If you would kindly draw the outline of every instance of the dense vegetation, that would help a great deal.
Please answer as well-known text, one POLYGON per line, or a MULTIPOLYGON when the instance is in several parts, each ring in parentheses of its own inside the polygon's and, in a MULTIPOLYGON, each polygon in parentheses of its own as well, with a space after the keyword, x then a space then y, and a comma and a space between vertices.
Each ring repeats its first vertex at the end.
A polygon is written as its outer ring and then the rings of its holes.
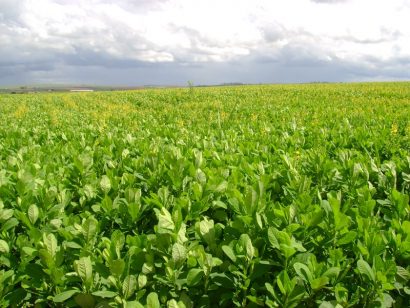
POLYGON ((46 307, 50 306, 113 307, 234 307, 406 307, 410 301, 410 83, 370 84, 261 86, 146 90, 126 92, 0 95, 0 306, 46 307))

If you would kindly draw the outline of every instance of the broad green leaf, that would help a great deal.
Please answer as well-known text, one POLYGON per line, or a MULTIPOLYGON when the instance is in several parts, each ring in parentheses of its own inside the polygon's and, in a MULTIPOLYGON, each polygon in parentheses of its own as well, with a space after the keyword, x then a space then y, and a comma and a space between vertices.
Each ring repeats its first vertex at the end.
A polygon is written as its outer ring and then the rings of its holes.
POLYGON ((270 227, 268 230, 268 237, 269 241, 273 248, 280 249, 280 245, 278 239, 277 240, 274 230, 275 232, 275 229, 270 227))
POLYGON ((310 270, 306 265, 299 262, 297 262, 293 266, 298 276, 308 283, 311 283, 313 280, 313 276, 310 270))
POLYGON ((383 293, 380 297, 380 302, 382 303, 382 307, 384 307, 389 308, 387 307, 392 307, 395 301, 391 296, 391 295, 387 293, 383 293))
POLYGON ((233 250, 230 246, 224 245, 222 247, 223 252, 235 263, 236 261, 236 256, 233 250))
MULTIPOLYGON (((215 191, 219 193, 222 193, 226 191, 228 187, 228 183, 227 181, 223 181, 216 187, 215 191)), ((225 204, 220 201, 218 201, 222 203, 223 204, 219 204, 219 207, 224 208, 226 208, 226 205, 225 204)))
POLYGON ((179 264, 185 261, 185 260, 187 256, 186 248, 182 245, 178 243, 175 243, 172 247, 172 258, 175 264, 179 264))
POLYGON ((68 248, 77 249, 81 249, 82 247, 82 246, 75 242, 69 241, 71 242, 63 242, 63 245, 68 248))
POLYGON ((111 213, 111 212, 113 209, 113 202, 111 198, 107 195, 106 194, 101 202, 101 208, 107 213, 111 213))
POLYGON ((327 301, 323 301, 318 308, 336 308, 336 306, 331 303, 332 302, 327 301))
POLYGON ((144 306, 140 303, 137 301, 128 301, 124 304, 124 308, 144 308, 144 306))
POLYGON ((190 269, 187 276, 187 282, 188 286, 194 286, 198 284, 202 279, 204 275, 204 273, 202 269, 194 268, 192 269, 190 269))
POLYGON ((168 301, 167 304, 167 308, 181 308, 178 304, 178 302, 174 299, 172 299, 168 301))
POLYGON ((61 303, 72 297, 74 295, 80 292, 79 290, 70 290, 57 294, 55 297, 54 295, 53 301, 56 303, 61 303))
POLYGON ((186 236, 186 227, 185 223, 181 223, 181 226, 178 232, 177 242, 181 244, 183 244, 188 241, 188 238, 186 236))
POLYGON ((43 234, 43 243, 46 249, 50 255, 51 257, 55 257, 57 250, 58 245, 56 237, 55 238, 54 234, 50 233, 51 234, 43 234))
POLYGON ((137 280, 138 288, 139 289, 141 289, 145 287, 148 281, 148 280, 147 276, 143 274, 139 274, 138 277, 138 282, 137 280))
POLYGON ((34 204, 33 204, 29 206, 28 211, 28 217, 30 221, 33 225, 35 224, 37 220, 39 215, 39 211, 37 206, 34 204))
POLYGON ((121 276, 125 268, 125 264, 124 260, 120 259, 118 259, 111 262, 110 267, 111 272, 113 275, 118 277, 121 276))
POLYGON ((93 308, 95 305, 95 301, 94 297, 90 294, 84 293, 79 293, 81 294, 77 294, 74 298, 76 303, 82 308, 93 308))
POLYGON ((96 197, 97 195, 96 188, 94 186, 87 184, 85 184, 83 189, 84 191, 85 196, 89 199, 92 199, 96 197))
POLYGON ((330 279, 334 279, 332 278, 336 279, 338 276, 341 270, 339 267, 332 267, 330 268, 329 268, 324 272, 322 276, 325 276, 329 278, 330 279))
POLYGON ((293 288, 293 284, 288 275, 286 271, 287 270, 282 270, 278 276, 277 277, 276 281, 278 286, 280 290, 283 295, 289 294, 293 288))
POLYGON ((12 209, 0 209, 0 221, 5 221, 11 218, 12 217, 13 217, 14 210, 12 209))
POLYGON ((22 250, 23 254, 21 255, 33 256, 37 253, 37 249, 35 249, 31 247, 23 247, 22 250))
POLYGON ((125 242, 125 236, 120 230, 116 230, 112 233, 111 238, 111 244, 114 249, 116 253, 118 258, 121 258, 121 251, 124 246, 125 242))
POLYGON ((312 289, 317 291, 317 290, 321 289, 326 286, 329 282, 329 279, 330 278, 322 276, 324 277, 317 278, 312 280, 310 284, 311 284, 312 289))
POLYGON ((334 289, 335 291, 335 296, 337 301, 340 302, 346 302, 348 299, 348 290, 340 283, 336 285, 334 289))
POLYGON ((9 219, 2 225, 1 230, 2 232, 7 231, 19 225, 20 224, 18 220, 15 218, 13 217, 9 219))
POLYGON ((140 210, 140 204, 135 202, 132 202, 128 203, 128 213, 130 214, 132 221, 136 221, 139 216, 140 210))
POLYGON ((406 281, 406 282, 410 280, 410 272, 406 269, 400 266, 397 266, 397 275, 402 279, 406 281))
POLYGON ((160 233, 170 233, 174 231, 175 227, 172 217, 168 210, 162 206, 161 210, 155 209, 154 209, 158 219, 158 227, 157 232, 160 233))
POLYGON ((161 306, 158 297, 157 293, 153 292, 152 292, 148 294, 147 299, 147 303, 146 307, 149 308, 161 308, 161 306))
POLYGON ((375 282, 376 280, 375 274, 370 266, 365 260, 361 259, 362 260, 358 260, 357 264, 357 268, 361 274, 369 278, 370 281, 375 282))
POLYGON ((5 254, 9 253, 10 250, 9 247, 8 243, 5 241, 0 239, 0 253, 5 253, 5 254))
POLYGON ((201 185, 205 185, 207 180, 207 178, 205 174, 201 169, 197 169, 196 174, 196 179, 201 185))
POLYGON ((104 298, 111 298, 115 297, 118 293, 111 291, 106 290, 104 291, 96 291, 91 294, 94 296, 104 298))
POLYGON ((252 244, 252 242, 248 234, 242 234, 240 237, 239 242, 244 248, 246 252, 246 257, 247 255, 248 260, 252 260, 254 256, 255 252, 255 250, 252 244))
POLYGON ((128 275, 124 280, 122 286, 122 292, 125 299, 127 299, 133 295, 137 288, 137 280, 135 276, 136 275, 128 275))
POLYGON ((88 242, 94 238, 97 232, 98 223, 96 219, 92 216, 91 216, 87 218, 83 225, 83 235, 86 241, 88 242))
POLYGON ((92 274, 92 265, 90 257, 83 257, 78 260, 74 262, 74 268, 78 275, 82 280, 86 286, 86 288, 90 288, 92 284, 93 279, 92 274))
POLYGON ((345 245, 350 243, 356 239, 357 233, 358 232, 353 231, 349 231, 340 238, 337 242, 338 245, 345 245))
POLYGON ((209 220, 205 217, 199 224, 199 228, 201 236, 202 236, 208 245, 214 244, 215 240, 215 233, 214 226, 214 222, 213 220, 209 220))
POLYGON ((300 242, 296 241, 296 240, 293 236, 291 239, 291 247, 295 249, 300 252, 306 252, 306 250, 300 242))
POLYGON ((270 294, 270 295, 275 296, 276 296, 276 293, 272 285, 271 284, 266 282, 265 285, 265 286, 267 290, 270 294))
POLYGON ((201 151, 196 150, 195 152, 194 150, 195 162, 195 166, 196 168, 200 168, 202 166, 203 160, 203 156, 201 151))
POLYGON ((111 189, 111 182, 108 176, 107 175, 103 175, 100 182, 100 187, 105 194, 109 194, 108 193, 111 189))

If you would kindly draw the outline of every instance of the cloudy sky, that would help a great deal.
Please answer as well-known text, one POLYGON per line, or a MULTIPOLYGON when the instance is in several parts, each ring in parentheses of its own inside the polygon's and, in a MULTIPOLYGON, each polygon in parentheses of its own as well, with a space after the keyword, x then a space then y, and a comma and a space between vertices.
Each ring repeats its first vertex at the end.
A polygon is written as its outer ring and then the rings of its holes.
POLYGON ((0 0, 0 85, 52 83, 134 85, 160 84, 165 85, 186 85, 188 80, 198 84, 213 84, 227 82, 266 83, 327 81, 410 80, 410 1, 402 0, 190 0, 0 0))

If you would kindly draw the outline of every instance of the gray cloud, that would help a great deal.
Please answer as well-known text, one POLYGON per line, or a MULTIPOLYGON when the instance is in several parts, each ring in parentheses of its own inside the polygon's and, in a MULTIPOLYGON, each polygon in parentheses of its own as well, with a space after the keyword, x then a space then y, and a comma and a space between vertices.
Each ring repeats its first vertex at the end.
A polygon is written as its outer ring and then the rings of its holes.
MULTIPOLYGON (((409 35, 403 28, 386 23, 370 28, 372 32, 356 31, 358 26, 347 25, 345 30, 329 24, 330 29, 305 26, 295 17, 291 23, 275 15, 277 11, 262 6, 262 11, 244 12, 235 19, 226 19, 231 15, 209 16, 204 12, 188 11, 180 15, 181 4, 177 1, 123 0, 114 1, 104 0, 45 0, 40 2, 0 0, 0 85, 53 82, 135 85, 148 84, 174 84, 185 85, 188 79, 197 84, 206 84, 228 82, 262 83, 276 82, 342 81, 384 79, 410 79, 410 61, 409 48, 404 42, 408 41, 409 35), (381 57, 378 53, 379 49, 385 52, 381 57), (189 17, 189 12, 197 15, 189 17)), ((339 0, 306 0, 307 2, 326 3, 351 2, 339 0)))
POLYGON ((348 0, 311 0, 312 2, 319 3, 333 4, 338 3, 342 3, 350 1, 348 0))

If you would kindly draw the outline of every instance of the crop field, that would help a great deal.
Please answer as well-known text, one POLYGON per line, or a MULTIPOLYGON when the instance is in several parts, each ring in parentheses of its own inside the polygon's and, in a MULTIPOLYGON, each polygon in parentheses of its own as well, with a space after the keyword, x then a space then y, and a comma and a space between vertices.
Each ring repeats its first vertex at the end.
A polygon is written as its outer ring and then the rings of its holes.
POLYGON ((24 94, 0 95, 0 307, 186 307, 410 307, 410 83, 359 83, 160 89, 117 92, 24 94))

